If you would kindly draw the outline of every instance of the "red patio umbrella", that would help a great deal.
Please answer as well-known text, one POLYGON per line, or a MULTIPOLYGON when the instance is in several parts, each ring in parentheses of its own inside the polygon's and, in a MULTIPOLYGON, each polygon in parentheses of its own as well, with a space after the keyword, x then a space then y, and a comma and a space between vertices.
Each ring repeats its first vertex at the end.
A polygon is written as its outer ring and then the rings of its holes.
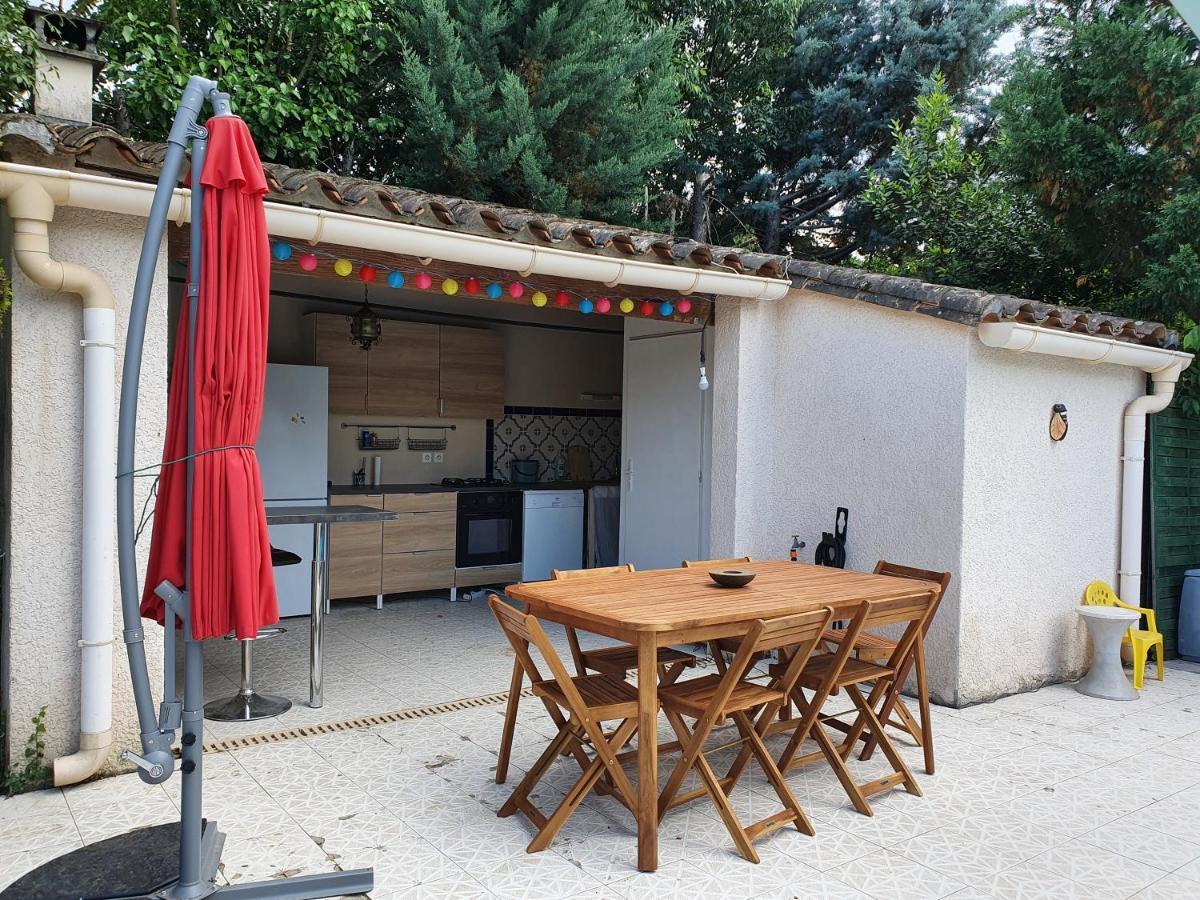
POLYGON ((268 325, 270 258, 262 196, 267 190, 260 159, 245 123, 236 116, 218 116, 208 120, 209 145, 201 177, 203 187, 203 252, 194 352, 194 444, 191 570, 184 579, 186 525, 187 467, 181 462, 187 455, 188 408, 186 358, 189 322, 185 303, 178 325, 168 403, 168 424, 151 541, 149 566, 141 603, 142 615, 164 622, 163 604, 153 589, 164 580, 189 586, 194 638, 198 640, 235 632, 238 638, 253 638, 261 626, 279 621, 258 462, 254 452, 262 415, 268 325))

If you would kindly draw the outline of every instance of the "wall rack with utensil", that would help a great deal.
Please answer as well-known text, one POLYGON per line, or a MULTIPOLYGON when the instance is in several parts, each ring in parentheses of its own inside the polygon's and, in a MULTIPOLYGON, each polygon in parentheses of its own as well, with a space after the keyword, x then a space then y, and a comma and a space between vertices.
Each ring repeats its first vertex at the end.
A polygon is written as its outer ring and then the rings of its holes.
POLYGON ((448 432, 456 430, 457 425, 429 425, 398 423, 357 423, 343 422, 339 424, 342 429, 353 428, 358 429, 357 445, 360 450, 395 450, 400 449, 402 438, 400 431, 404 431, 403 439, 407 450, 420 452, 441 451, 446 449, 448 441, 448 432), (413 436, 412 431, 441 432, 441 437, 413 436), (397 436, 383 439, 377 435, 376 430, 394 430, 397 436))

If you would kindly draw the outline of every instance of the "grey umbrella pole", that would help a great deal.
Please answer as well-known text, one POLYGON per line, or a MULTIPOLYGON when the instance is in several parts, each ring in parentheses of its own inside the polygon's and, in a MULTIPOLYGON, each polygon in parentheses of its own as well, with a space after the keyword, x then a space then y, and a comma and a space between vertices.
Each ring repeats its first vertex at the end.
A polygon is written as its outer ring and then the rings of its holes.
POLYGON ((207 94, 217 88, 214 82, 192 75, 185 90, 168 139, 168 146, 149 214, 146 235, 141 249, 129 319, 123 364, 118 428, 117 471, 117 517, 119 573, 124 632, 143 754, 129 757, 138 765, 140 778, 147 783, 161 783, 169 778, 175 764, 171 750, 180 711, 174 696, 164 696, 160 719, 156 717, 145 653, 136 558, 133 472, 139 380, 149 300, 172 195, 183 162, 186 145, 207 94))

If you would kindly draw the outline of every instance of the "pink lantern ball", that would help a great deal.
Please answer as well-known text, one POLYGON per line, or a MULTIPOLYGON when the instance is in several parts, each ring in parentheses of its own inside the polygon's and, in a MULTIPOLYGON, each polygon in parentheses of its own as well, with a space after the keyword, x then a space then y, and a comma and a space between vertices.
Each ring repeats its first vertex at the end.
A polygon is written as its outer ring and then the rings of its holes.
POLYGON ((519 298, 523 296, 525 289, 523 283, 518 282, 509 283, 508 290, 509 295, 514 298, 519 298))
POLYGON ((311 253, 305 253, 299 257, 298 265, 303 271, 310 272, 316 270, 318 263, 317 257, 311 253))
POLYGON ((595 304, 595 310, 601 314, 609 312, 612 304, 609 298, 603 297, 597 300, 595 304))
POLYGON ((432 284, 432 278, 428 273, 423 272, 415 274, 414 282, 417 288, 424 290, 429 289, 432 284))
POLYGON ((676 305, 677 311, 681 314, 686 314, 690 312, 692 308, 692 302, 686 298, 682 298, 676 305))

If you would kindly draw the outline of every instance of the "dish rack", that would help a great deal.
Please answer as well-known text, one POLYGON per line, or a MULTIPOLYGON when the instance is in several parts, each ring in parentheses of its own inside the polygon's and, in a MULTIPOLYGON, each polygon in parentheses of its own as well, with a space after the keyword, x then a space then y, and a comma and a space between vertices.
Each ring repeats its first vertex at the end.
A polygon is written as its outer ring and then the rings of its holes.
POLYGON ((418 452, 445 451, 448 444, 448 432, 456 430, 456 425, 428 425, 397 423, 359 423, 341 422, 340 428, 357 428, 356 444, 359 450, 369 451, 388 450, 399 450, 403 441, 407 450, 418 452), (437 431, 441 433, 441 437, 413 436, 412 430, 423 431, 437 431), (379 430, 392 430, 396 432, 395 437, 381 437, 375 432, 379 430), (405 432, 402 438, 400 431, 405 432))

